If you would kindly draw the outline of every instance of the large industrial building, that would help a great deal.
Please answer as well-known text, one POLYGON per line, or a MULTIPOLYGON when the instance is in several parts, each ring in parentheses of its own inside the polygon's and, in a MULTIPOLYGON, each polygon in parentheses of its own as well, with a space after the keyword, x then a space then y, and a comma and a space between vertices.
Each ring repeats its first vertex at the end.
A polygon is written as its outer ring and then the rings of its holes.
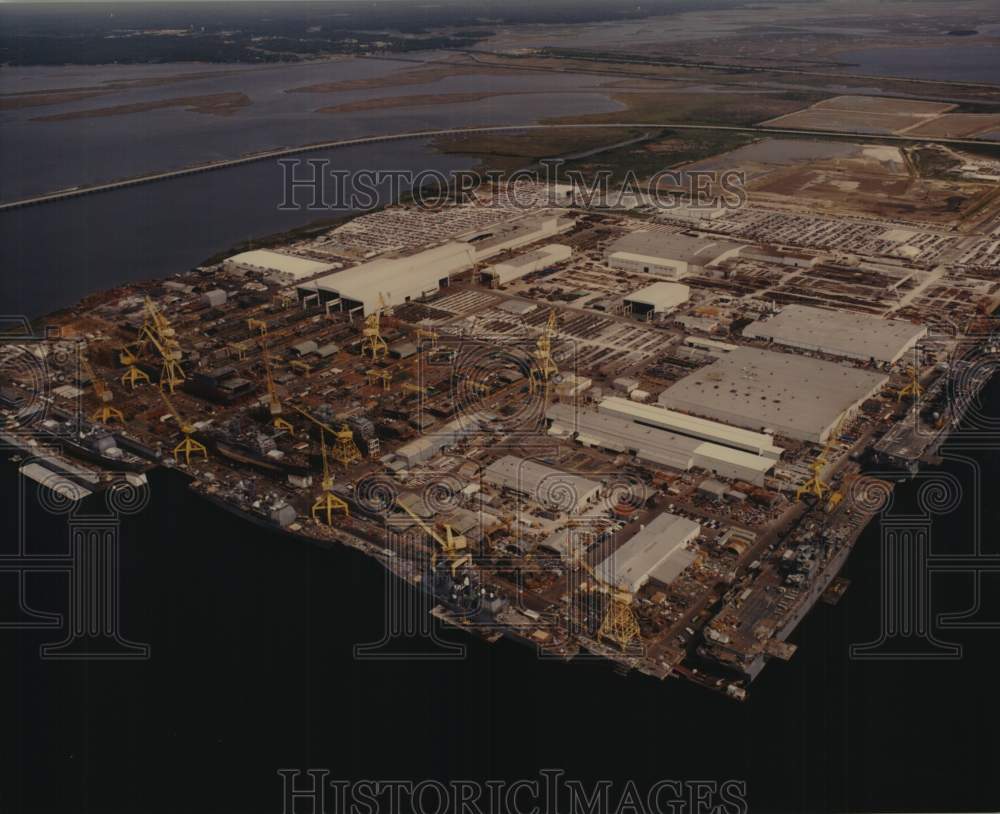
POLYGON ((579 513, 593 503, 602 488, 601 484, 578 475, 563 472, 533 461, 508 454, 487 467, 483 473, 483 481, 495 487, 508 489, 519 494, 540 505, 569 514, 579 513))
POLYGON ((624 304, 630 308, 632 314, 647 319, 650 315, 672 311, 689 299, 690 290, 688 286, 680 283, 668 282, 657 282, 632 293, 624 298, 624 304))
POLYGON ((706 441, 774 460, 780 459, 783 449, 775 444, 771 435, 716 422, 657 406, 638 403, 632 400, 609 396, 601 401, 598 408, 601 413, 613 415, 638 423, 666 430, 692 438, 706 441))
POLYGON ((379 308, 381 297, 387 306, 397 306, 434 292, 449 284, 451 276, 471 268, 475 262, 475 250, 467 243, 453 241, 417 253, 400 257, 382 257, 311 281, 299 287, 301 295, 319 294, 321 302, 340 300, 344 311, 361 308, 366 315, 379 308))
POLYGON ((698 538, 702 527, 696 522, 666 512, 656 517, 653 521, 600 563, 595 570, 598 577, 606 583, 633 594, 640 590, 650 579, 669 586, 696 558, 694 552, 687 550, 686 545, 698 538))
POLYGON ((765 476, 772 470, 776 462, 774 458, 710 442, 610 413, 581 410, 570 404, 555 404, 548 409, 546 416, 550 423, 549 433, 558 437, 571 437, 586 446, 632 455, 652 465, 674 469, 684 472, 698 468, 722 477, 764 485, 765 476))
POLYGON ((825 441, 844 415, 853 413, 864 401, 877 393, 887 381, 886 375, 813 358, 746 347, 741 347, 722 356, 713 363, 676 382, 661 393, 658 400, 661 406, 756 430, 768 430, 795 439, 817 442, 825 441))
POLYGON ((257 249, 237 254, 225 260, 223 265, 226 271, 234 273, 256 272, 281 275, 291 282, 296 282, 330 270, 336 266, 330 263, 324 263, 267 249, 257 249))
POLYGON ((519 255, 502 262, 486 267, 482 272, 483 281, 494 287, 506 284, 532 273, 569 259, 573 253, 570 247, 562 244, 549 244, 536 250, 519 255))
POLYGON ((769 340, 781 345, 826 353, 837 356, 894 363, 927 333, 926 327, 903 320, 886 319, 866 314, 830 310, 800 305, 787 305, 778 314, 754 322, 744 328, 743 335, 749 338, 769 340))
POLYGON ((708 238, 702 238, 661 230, 634 231, 616 240, 606 249, 606 262, 612 268, 648 274, 674 280, 702 272, 710 265, 737 254, 743 247, 739 244, 708 238))
POLYGON ((575 220, 550 212, 528 216, 502 222, 485 229, 463 236, 462 240, 468 242, 475 250, 475 260, 481 261, 502 253, 555 235, 571 229, 575 220))

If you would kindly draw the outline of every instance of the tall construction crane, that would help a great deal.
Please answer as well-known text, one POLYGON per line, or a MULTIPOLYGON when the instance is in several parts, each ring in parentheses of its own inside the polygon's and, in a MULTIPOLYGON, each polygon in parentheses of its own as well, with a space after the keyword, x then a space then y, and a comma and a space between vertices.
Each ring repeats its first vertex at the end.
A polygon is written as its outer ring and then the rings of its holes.
POLYGON ((364 326, 362 330, 363 338, 361 345, 362 356, 370 352, 373 361, 377 361, 380 356, 385 357, 388 353, 388 345, 380 334, 381 329, 380 325, 381 315, 386 306, 383 295, 379 293, 379 306, 364 319, 364 326))
POLYGON ((81 363, 91 382, 94 392, 98 399, 100 406, 91 415, 91 421, 108 424, 112 419, 124 423, 124 416, 122 412, 112 405, 113 393, 97 375, 83 349, 81 348, 80 355, 81 363))
POLYGON ((120 353, 120 362, 128 368, 121 378, 122 385, 128 384, 133 391, 138 384, 143 383, 147 384, 151 383, 149 375, 143 370, 137 366, 138 360, 129 346, 122 346, 120 353))
MULTIPOLYGON (((425 532, 440 545, 442 551, 450 561, 452 577, 455 577, 459 568, 472 562, 472 557, 467 551, 467 539, 462 535, 454 533, 450 525, 444 523, 445 537, 443 538, 429 526, 405 504, 398 503, 425 532)), ((436 554, 432 550, 432 566, 436 564, 436 554)))
POLYGON ((916 366, 907 365, 907 374, 909 379, 906 385, 900 389, 897 395, 897 402, 901 402, 904 397, 909 396, 915 401, 922 395, 923 389, 919 379, 919 372, 916 366))
POLYGON ((531 392, 536 392, 540 386, 543 393, 548 394, 548 386, 550 378, 558 373, 558 369, 552 357, 552 341, 556 334, 557 322, 556 310, 551 308, 545 328, 537 340, 534 356, 534 365, 531 370, 530 383, 531 392))
POLYGON ((205 461, 209 458, 207 448, 193 437, 194 427, 186 422, 166 393, 160 390, 160 396, 177 423, 184 436, 183 440, 172 449, 175 460, 179 462, 180 455, 184 455, 186 464, 190 465, 191 454, 201 454, 205 461))
POLYGON ((343 512, 345 516, 350 517, 350 511, 347 503, 332 492, 333 481, 328 460, 325 439, 325 430, 321 427, 320 431, 323 472, 322 484, 323 494, 317 497, 313 504, 311 512, 314 520, 319 522, 319 516, 321 512, 325 513, 326 525, 333 525, 333 517, 335 512, 343 512))
POLYGON ((576 559, 577 563, 592 577, 599 586, 599 590, 609 597, 608 606, 597 633, 598 638, 607 639, 617 644, 622 650, 626 650, 634 641, 641 638, 640 627, 632 609, 633 595, 610 584, 600 577, 596 572, 585 560, 581 553, 576 559))
MULTIPOLYGON (((829 455, 837 445, 837 440, 844 420, 842 417, 835 428, 829 435, 826 443, 819 454, 809 465, 812 473, 809 479, 796 490, 796 500, 800 500, 806 495, 813 495, 818 501, 822 501, 827 495, 831 495, 831 501, 835 492, 830 485, 823 480, 823 472, 829 462, 829 455)), ((840 502, 839 498, 834 504, 834 508, 840 502)))
POLYGON ((268 394, 269 408, 274 428, 278 430, 285 430, 294 436, 294 428, 283 416, 283 408, 273 378, 271 360, 267 337, 267 324, 262 320, 250 318, 248 322, 248 327, 251 331, 255 329, 259 330, 259 340, 263 365, 265 370, 266 386, 268 394))
POLYGON ((176 386, 185 381, 185 374, 180 363, 182 352, 174 330, 168 319, 161 312, 151 298, 147 296, 144 303, 146 315, 136 341, 122 349, 121 360, 123 364, 134 367, 136 362, 148 349, 149 345, 154 346, 162 361, 160 380, 160 388, 168 388, 172 394, 176 386))
POLYGON ((334 441, 334 446, 330 453, 331 457, 346 468, 362 458, 360 451, 353 439, 353 431, 344 423, 338 431, 334 429, 303 409, 293 405, 293 408, 324 431, 330 434, 334 441))

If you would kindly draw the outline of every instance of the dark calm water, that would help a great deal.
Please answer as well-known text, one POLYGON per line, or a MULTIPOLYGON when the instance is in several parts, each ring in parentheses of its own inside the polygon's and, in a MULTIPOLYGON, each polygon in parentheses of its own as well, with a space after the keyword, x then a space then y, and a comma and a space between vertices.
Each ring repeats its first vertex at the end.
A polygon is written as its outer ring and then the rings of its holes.
POLYGON ((961 37, 954 37, 946 44, 934 47, 877 48, 838 53, 838 60, 856 65, 852 70, 857 73, 948 81, 958 81, 982 83, 1000 83, 1000 46, 968 43, 961 37))
MULTIPOLYGON (((563 664, 539 660, 529 648, 502 641, 492 647, 442 630, 442 637, 467 644, 466 658, 447 662, 356 661, 352 645, 377 640, 384 629, 384 575, 380 567, 351 550, 321 550, 244 522, 189 495, 177 477, 153 475, 153 498, 144 512, 123 522, 123 632, 152 646, 151 660, 137 663, 40 661, 37 649, 52 633, 0 631, 1 811, 83 812, 280 812, 279 768, 326 767, 336 779, 536 778, 542 768, 559 768, 578 780, 635 781, 643 790, 659 779, 739 779, 747 781, 751 812, 996 810, 1000 801, 995 780, 997 754, 996 631, 944 633, 966 647, 960 661, 874 662, 849 660, 848 646, 876 637, 880 580, 879 529, 872 526, 862 538, 845 571, 853 583, 838 607, 819 605, 792 638, 800 647, 790 663, 771 663, 742 706, 684 683, 618 675, 602 663, 563 664)), ((39 510, 31 488, 19 513, 12 466, 2 465, 3 535, 10 541, 22 516, 31 550, 59 550, 66 523, 39 510)), ((934 525, 934 553, 967 552, 975 522, 970 499, 934 525)), ((973 456, 982 470, 986 548, 994 552, 998 505, 990 496, 1000 474, 998 455, 982 452, 973 456)), ((957 611, 972 604, 968 577, 934 577, 934 611, 957 611)), ((65 608, 65 584, 55 577, 38 577, 29 584, 31 604, 48 611, 65 608)), ((900 488, 896 511, 914 511, 917 482, 900 488)), ((995 580, 986 583, 986 617, 1000 619, 995 580)), ((945 465, 968 491, 974 483, 963 463, 945 465)), ((994 381, 986 399, 993 415, 1000 413, 1000 382, 994 381)))

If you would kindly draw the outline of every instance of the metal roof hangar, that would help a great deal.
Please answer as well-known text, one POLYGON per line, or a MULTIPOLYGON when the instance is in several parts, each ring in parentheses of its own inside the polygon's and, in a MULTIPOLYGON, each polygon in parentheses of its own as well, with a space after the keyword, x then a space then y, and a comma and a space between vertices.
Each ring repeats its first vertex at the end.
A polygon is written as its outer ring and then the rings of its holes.
POLYGON ((800 305, 787 305, 781 312, 766 319, 757 320, 744 328, 743 335, 749 338, 769 340, 782 345, 821 352, 843 357, 894 363, 927 333, 927 328, 904 320, 886 319, 866 314, 830 310, 800 305))
POLYGON ((533 461, 508 454, 487 467, 483 473, 483 481, 496 487, 509 489, 525 496, 530 500, 543 506, 570 514, 582 511, 596 499, 602 484, 574 474, 564 472, 533 461))
POLYGON ((625 305, 630 307, 631 313, 643 317, 647 317, 652 314, 668 312, 678 307, 689 299, 690 290, 688 286, 680 283, 668 282, 657 282, 632 293, 624 298, 625 305))
POLYGON ((449 284, 451 276, 471 268, 475 261, 475 250, 467 243, 454 241, 416 253, 400 257, 383 257, 340 271, 335 272, 300 286, 299 290, 302 295, 319 294, 321 301, 341 300, 344 308, 348 310, 362 308, 365 315, 379 308, 381 296, 387 306, 399 305, 433 292, 449 284))
POLYGON ((658 399, 660 405, 756 430, 767 428, 787 437, 814 442, 823 442, 843 416, 854 412, 861 403, 878 392, 887 380, 885 375, 812 358, 752 348, 742 347, 725 354, 712 364, 678 381, 662 392, 658 399))
POLYGON ((651 578, 668 586, 681 572, 695 561, 696 555, 684 547, 700 535, 701 526, 695 522, 666 512, 661 514, 598 565, 595 571, 599 578, 622 590, 634 593, 641 589, 651 578))

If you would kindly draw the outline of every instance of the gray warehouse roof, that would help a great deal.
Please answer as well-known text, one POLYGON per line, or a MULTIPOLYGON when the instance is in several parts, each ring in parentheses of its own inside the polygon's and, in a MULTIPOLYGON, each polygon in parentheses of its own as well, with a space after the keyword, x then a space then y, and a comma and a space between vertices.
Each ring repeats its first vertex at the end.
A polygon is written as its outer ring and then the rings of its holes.
POLYGON ((698 237, 661 230, 644 230, 629 233, 618 239, 606 249, 608 253, 622 252, 681 261, 700 266, 705 266, 725 254, 743 248, 740 244, 709 238, 698 237))
POLYGON ((575 511, 588 501, 601 488, 601 484, 578 475, 561 471, 530 460, 511 455, 507 455, 488 466, 483 473, 483 480, 496 486, 505 487, 524 494, 537 503, 569 513, 575 511))
POLYGON ((663 582, 671 582, 693 559, 693 555, 677 570, 680 561, 676 561, 662 572, 667 579, 662 579, 657 573, 675 553, 682 551, 686 543, 700 535, 701 526, 696 522, 665 512, 657 517, 647 526, 598 565, 595 571, 600 579, 622 590, 634 593, 640 589, 651 576, 663 582))
POLYGON ((813 358, 746 347, 740 347, 672 385, 660 394, 658 401, 663 406, 753 429, 770 428, 783 435, 803 440, 822 441, 844 413, 875 393, 886 382, 886 375, 813 358))
POLYGON ((834 355, 863 359, 873 358, 880 361, 894 362, 920 338, 926 334, 926 328, 904 320, 885 319, 867 314, 830 310, 800 305, 788 305, 778 314, 764 320, 758 320, 744 328, 743 335, 749 338, 771 339, 780 344, 806 349, 819 350, 834 355))

